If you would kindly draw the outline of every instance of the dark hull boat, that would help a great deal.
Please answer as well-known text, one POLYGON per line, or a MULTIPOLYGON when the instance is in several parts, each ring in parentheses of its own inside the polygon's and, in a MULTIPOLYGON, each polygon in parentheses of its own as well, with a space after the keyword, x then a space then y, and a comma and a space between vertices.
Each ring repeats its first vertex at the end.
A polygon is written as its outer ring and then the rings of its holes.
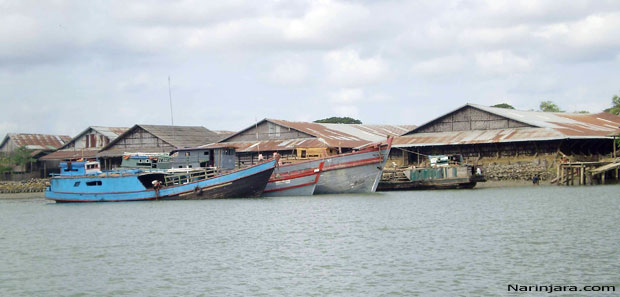
POLYGON ((101 202, 155 200, 159 199, 166 200, 233 198, 245 198, 260 197, 275 167, 277 160, 273 159, 250 167, 221 174, 204 170, 195 170, 184 172, 169 173, 162 171, 147 172, 140 170, 126 170, 114 172, 102 172, 98 170, 89 170, 88 166, 98 166, 98 162, 76 162, 72 164, 61 163, 61 175, 53 177, 50 185, 45 193, 47 199, 59 202, 101 202))

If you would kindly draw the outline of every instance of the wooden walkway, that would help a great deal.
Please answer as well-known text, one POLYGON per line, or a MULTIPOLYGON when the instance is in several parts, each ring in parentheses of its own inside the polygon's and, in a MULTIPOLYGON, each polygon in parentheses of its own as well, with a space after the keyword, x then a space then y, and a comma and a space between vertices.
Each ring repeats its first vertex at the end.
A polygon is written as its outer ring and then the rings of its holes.
POLYGON ((619 180, 620 158, 618 158, 611 162, 580 162, 562 163, 558 165, 557 177, 552 182, 556 182, 560 185, 583 185, 604 184, 610 179, 619 180))

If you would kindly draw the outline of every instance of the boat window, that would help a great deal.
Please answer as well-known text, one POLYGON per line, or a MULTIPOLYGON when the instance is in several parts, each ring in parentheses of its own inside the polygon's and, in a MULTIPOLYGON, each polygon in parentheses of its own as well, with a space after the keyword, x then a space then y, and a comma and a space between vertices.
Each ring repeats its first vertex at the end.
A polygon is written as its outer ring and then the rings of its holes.
POLYGON ((102 184, 102 182, 100 181, 89 181, 91 182, 86 182, 86 185, 89 186, 101 186, 102 184))
POLYGON ((188 165, 188 168, 192 168, 192 165, 188 165))
POLYGON ((80 181, 78 181, 74 183, 74 187, 78 187, 80 185, 80 181))
POLYGON ((190 156, 190 152, 185 152, 185 156, 190 156))
POLYGON ((209 153, 210 152, 206 151, 205 150, 204 155, 209 155, 209 153))

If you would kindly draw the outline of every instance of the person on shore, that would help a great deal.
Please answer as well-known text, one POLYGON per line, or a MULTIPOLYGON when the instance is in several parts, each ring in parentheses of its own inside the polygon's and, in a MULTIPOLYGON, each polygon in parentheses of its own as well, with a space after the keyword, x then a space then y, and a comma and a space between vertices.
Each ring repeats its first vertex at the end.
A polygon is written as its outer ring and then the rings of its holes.
POLYGON ((533 185, 537 186, 538 185, 539 185, 540 180, 540 176, 538 175, 534 175, 534 177, 532 179, 533 185))

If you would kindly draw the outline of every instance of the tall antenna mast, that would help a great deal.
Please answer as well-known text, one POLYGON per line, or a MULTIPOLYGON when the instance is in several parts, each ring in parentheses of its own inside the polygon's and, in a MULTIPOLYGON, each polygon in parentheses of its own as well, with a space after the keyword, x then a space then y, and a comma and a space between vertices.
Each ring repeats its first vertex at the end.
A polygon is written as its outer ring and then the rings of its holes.
MULTIPOLYGON (((169 75, 168 77, 169 96, 170 109, 171 119, 172 133, 174 134, 172 135, 173 141, 174 142, 175 137, 175 133, 173 117, 172 101, 171 96, 171 80, 169 75)), ((176 145, 172 144, 174 145, 176 149, 176 145)))

